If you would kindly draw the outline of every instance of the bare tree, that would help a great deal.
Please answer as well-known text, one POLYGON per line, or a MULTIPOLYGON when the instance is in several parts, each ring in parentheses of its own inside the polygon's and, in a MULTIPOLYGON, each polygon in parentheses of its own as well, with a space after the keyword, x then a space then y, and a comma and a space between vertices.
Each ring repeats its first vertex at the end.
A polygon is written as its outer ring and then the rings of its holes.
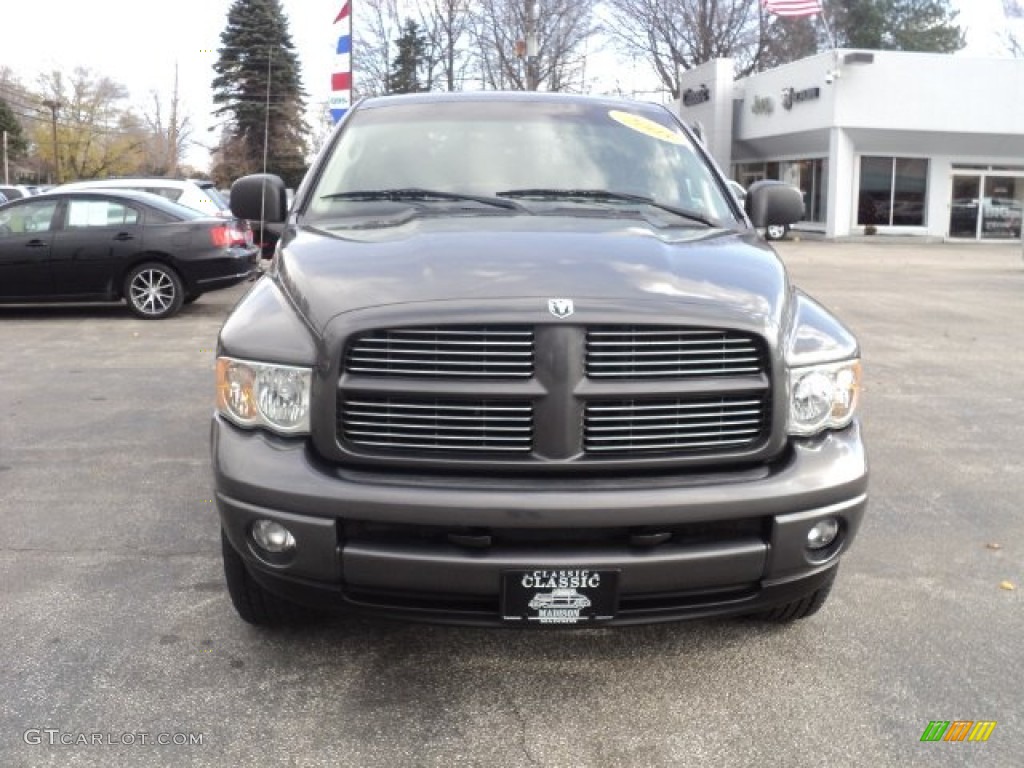
POLYGON ((759 0, 607 0, 607 4, 614 16, 614 22, 608 25, 611 34, 626 52, 646 59, 675 99, 679 97, 679 71, 690 69, 716 58, 734 58, 737 62, 737 76, 745 76, 757 68, 765 47, 767 18, 759 0))
POLYGON ((1005 31, 1002 36, 1002 41, 1008 53, 1016 58, 1024 58, 1024 32, 1021 31, 1021 27, 1024 22, 1024 5, 1018 0, 1003 0, 1004 15, 1008 23, 1005 31))
POLYGON ((144 119, 152 136, 147 149, 146 163, 149 167, 148 172, 156 174, 173 176, 177 175, 192 129, 190 118, 182 115, 179 94, 178 69, 175 65, 175 79, 169 106, 169 114, 165 122, 163 115, 163 106, 159 95, 155 90, 151 93, 153 101, 153 112, 144 114, 144 119))
POLYGON ((468 38, 471 27, 470 6, 473 0, 428 0, 419 4, 420 25, 426 38, 428 49, 428 54, 426 86, 428 90, 437 90, 440 85, 447 91, 459 90, 464 79, 469 63, 468 38))
MULTIPOLYGON (((534 24, 537 46, 535 78, 539 88, 551 91, 582 90, 586 42, 599 31, 595 16, 596 0, 544 0, 537 9, 534 24)), ((524 90, 529 86, 525 52, 529 8, 533 4, 531 0, 477 0, 473 21, 473 36, 480 76, 485 88, 524 90)))
POLYGON ((120 107, 119 103, 127 98, 127 89, 108 78, 94 75, 89 69, 79 67, 67 79, 59 70, 40 77, 41 104, 48 103, 54 105, 53 129, 56 139, 50 140, 50 126, 43 124, 36 128, 36 143, 40 154, 53 163, 55 148, 59 154, 60 181, 79 178, 86 179, 135 172, 142 160, 142 148, 147 144, 148 134, 138 118, 120 107))
POLYGON ((391 41, 397 39, 402 18, 397 0, 364 0, 359 5, 359 14, 354 17, 353 48, 354 96, 372 96, 388 93, 388 80, 391 63, 391 41))

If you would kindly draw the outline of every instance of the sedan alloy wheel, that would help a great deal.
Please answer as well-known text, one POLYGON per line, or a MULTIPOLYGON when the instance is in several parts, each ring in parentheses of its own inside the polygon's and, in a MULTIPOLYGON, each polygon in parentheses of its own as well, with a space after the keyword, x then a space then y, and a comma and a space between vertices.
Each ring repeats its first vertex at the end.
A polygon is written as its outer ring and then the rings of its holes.
POLYGON ((126 281, 127 287, 126 293, 130 309, 138 316, 147 319, 162 319, 175 314, 181 307, 184 300, 183 287, 180 279, 174 271, 162 264, 148 263, 139 266, 132 270, 126 281))

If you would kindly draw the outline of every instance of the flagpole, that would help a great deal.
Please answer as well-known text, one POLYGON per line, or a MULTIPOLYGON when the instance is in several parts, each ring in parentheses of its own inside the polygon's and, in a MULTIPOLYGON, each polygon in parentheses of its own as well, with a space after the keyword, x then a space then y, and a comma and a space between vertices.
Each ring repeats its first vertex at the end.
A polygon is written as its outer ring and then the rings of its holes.
POLYGON ((836 41, 829 24, 825 10, 823 3, 819 14, 824 26, 828 40, 834 53, 837 51, 837 46, 836 41))
POLYGON ((782 17, 808 17, 816 15, 821 17, 825 30, 828 43, 831 47, 833 55, 833 69, 830 74, 834 77, 839 77, 839 60, 837 43, 826 15, 823 0, 762 0, 763 9, 782 17))
POLYGON ((823 23, 828 41, 831 46, 833 57, 833 67, 831 75, 834 78, 839 77, 839 61, 838 48, 834 34, 829 23, 823 1, 819 4, 821 9, 819 15, 823 23))

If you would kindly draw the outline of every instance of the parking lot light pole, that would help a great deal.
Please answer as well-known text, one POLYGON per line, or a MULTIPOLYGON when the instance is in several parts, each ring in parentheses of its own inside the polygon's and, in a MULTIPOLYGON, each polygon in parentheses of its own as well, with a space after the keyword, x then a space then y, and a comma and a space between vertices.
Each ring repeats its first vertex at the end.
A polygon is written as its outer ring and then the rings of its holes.
POLYGON ((60 102, 50 99, 42 102, 42 105, 50 109, 52 118, 52 136, 54 159, 54 171, 55 177, 52 182, 59 184, 61 177, 57 135, 57 110, 62 106, 60 102))

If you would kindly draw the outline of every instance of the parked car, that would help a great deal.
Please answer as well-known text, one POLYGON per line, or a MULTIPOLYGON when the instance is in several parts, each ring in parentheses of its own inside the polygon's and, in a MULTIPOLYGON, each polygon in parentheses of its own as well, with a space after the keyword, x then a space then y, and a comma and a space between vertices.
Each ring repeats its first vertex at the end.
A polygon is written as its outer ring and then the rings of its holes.
POLYGON ((0 185, 0 194, 3 194, 8 201, 19 199, 32 196, 34 193, 33 189, 25 185, 0 185))
POLYGON ((800 190, 774 180, 752 184, 741 209, 706 150, 669 108, 632 101, 561 94, 466 92, 371 98, 354 106, 310 169, 289 210, 282 179, 261 174, 235 181, 230 199, 236 216, 281 223, 281 241, 270 269, 228 316, 219 334, 211 452, 227 587, 237 613, 251 624, 279 624, 323 610, 365 611, 402 619, 516 626, 540 623, 538 589, 586 587, 585 601, 559 615, 558 625, 625 624, 741 613, 784 622, 812 615, 823 605, 867 506, 867 463, 856 414, 860 379, 859 343, 837 318, 795 286, 778 256, 754 229, 794 222, 804 213, 800 190))
POLYGON ((7 197, 1 192, 0 193, 0 205, 2 205, 8 201, 7 197))
POLYGON ((775 224, 773 225, 769 225, 764 228, 764 234, 766 240, 773 241, 782 240, 786 238, 790 230, 790 225, 786 224, 775 224))
POLYGON ((64 301, 126 301, 132 312, 145 319, 164 319, 207 292, 232 286, 258 273, 258 250, 252 244, 251 231, 239 228, 233 221, 207 215, 155 195, 127 190, 83 190, 48 193, 12 202, 0 208, 0 304, 64 301))
POLYGON ((53 191, 69 191, 91 189, 124 189, 141 191, 155 194, 208 215, 231 218, 230 205, 212 181, 153 177, 121 177, 115 178, 87 180, 66 183, 57 187, 53 191))

